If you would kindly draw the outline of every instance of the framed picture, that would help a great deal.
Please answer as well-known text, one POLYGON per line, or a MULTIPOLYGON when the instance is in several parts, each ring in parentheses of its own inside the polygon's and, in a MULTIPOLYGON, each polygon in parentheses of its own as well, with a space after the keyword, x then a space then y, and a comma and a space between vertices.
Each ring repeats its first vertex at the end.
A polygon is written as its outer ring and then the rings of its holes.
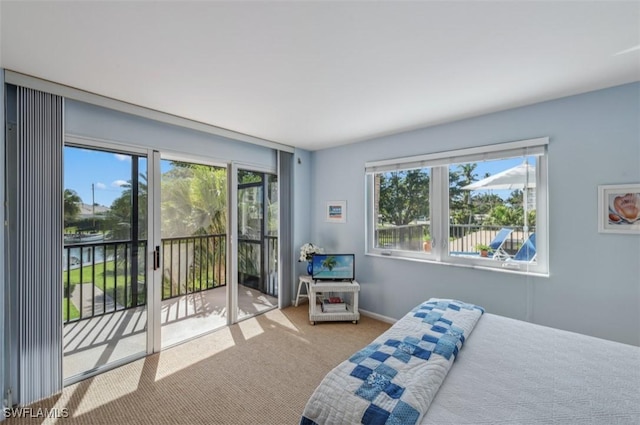
POLYGON ((342 223, 346 223, 346 201, 328 201, 326 209, 326 222, 342 223))
POLYGON ((602 185, 598 187, 598 229, 600 233, 640 234, 640 184, 626 184, 622 185, 602 185))

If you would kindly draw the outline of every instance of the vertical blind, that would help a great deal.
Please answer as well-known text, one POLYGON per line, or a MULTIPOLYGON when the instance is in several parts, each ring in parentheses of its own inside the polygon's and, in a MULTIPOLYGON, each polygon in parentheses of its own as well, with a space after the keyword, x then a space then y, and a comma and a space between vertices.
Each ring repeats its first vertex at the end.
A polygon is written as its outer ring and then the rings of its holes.
POLYGON ((280 219, 279 224, 279 239, 280 257, 279 264, 280 286, 279 307, 282 308, 290 305, 293 295, 293 260, 294 256, 292 248, 292 189, 291 185, 293 170, 293 154, 283 151, 278 151, 278 170, 280 219))
POLYGON ((10 283, 14 297, 11 326, 18 349, 10 365, 16 370, 13 392, 16 404, 25 405, 62 391, 62 275, 61 271, 62 259, 63 208, 62 201, 63 101, 61 97, 18 86, 16 99, 17 119, 15 148, 10 150, 15 154, 15 174, 8 176, 9 183, 14 185, 13 201, 9 207, 15 209, 12 215, 16 221, 10 225, 10 232, 15 232, 14 244, 8 248, 13 253, 10 283))

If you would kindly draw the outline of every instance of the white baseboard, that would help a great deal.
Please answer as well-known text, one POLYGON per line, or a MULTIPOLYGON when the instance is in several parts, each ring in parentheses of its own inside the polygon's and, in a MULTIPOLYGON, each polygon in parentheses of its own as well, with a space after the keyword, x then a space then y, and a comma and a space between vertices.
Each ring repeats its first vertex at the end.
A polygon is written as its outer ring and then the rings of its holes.
POLYGON ((394 324, 398 320, 393 318, 385 316, 365 310, 361 309, 359 309, 360 314, 379 320, 387 323, 394 324))

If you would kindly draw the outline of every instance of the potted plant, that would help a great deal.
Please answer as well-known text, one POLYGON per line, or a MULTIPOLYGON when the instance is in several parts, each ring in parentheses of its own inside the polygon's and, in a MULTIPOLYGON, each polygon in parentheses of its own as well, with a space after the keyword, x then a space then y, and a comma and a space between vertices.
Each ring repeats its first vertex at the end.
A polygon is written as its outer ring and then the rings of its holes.
POLYGON ((299 262, 307 261, 307 272, 310 276, 312 273, 312 265, 311 261, 313 257, 313 254, 317 253, 320 254, 324 253, 324 249, 310 243, 306 243, 300 248, 300 253, 299 262))
POLYGON ((489 248, 491 248, 488 246, 483 244, 479 244, 477 245, 476 246, 476 250, 481 253, 480 254, 481 257, 488 257, 489 248))
POLYGON ((428 234, 423 237, 423 251, 427 252, 430 251, 431 251, 432 246, 431 243, 431 238, 429 234, 428 234))

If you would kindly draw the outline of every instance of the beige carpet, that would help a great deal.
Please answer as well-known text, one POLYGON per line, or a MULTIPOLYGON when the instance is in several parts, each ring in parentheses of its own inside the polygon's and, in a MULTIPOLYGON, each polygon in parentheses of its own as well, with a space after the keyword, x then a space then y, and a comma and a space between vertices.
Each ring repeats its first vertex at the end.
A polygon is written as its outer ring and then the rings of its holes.
POLYGON ((35 416, 39 409, 53 409, 52 413, 69 417, 54 420, 38 418, 26 419, 8 419, 7 424, 181 424, 297 424, 307 400, 324 375, 332 368, 389 328, 389 324, 363 316, 357 325, 347 322, 326 322, 311 326, 308 321, 308 305, 304 303, 298 307, 274 310, 224 329, 65 388, 61 395, 31 406, 27 416, 35 416))

